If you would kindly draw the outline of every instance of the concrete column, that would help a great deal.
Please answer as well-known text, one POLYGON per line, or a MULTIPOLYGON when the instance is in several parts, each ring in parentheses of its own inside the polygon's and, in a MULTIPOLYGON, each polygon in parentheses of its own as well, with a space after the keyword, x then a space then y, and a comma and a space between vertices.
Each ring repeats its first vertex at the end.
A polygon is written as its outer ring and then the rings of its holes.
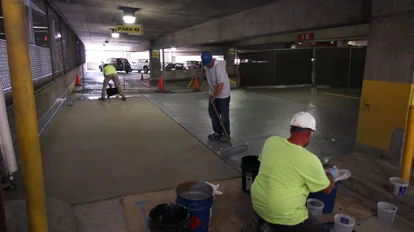
POLYGON ((365 69, 358 123, 356 150, 386 158, 392 163, 399 165, 400 163, 409 106, 413 105, 414 75, 414 8, 413 4, 409 4, 410 0, 393 1, 383 0, 372 0, 372 16, 371 20, 365 69))
POLYGON ((161 75, 161 70, 160 55, 161 55, 158 48, 156 49, 152 46, 150 46, 149 54, 150 60, 150 75, 151 79, 158 79, 161 75))
POLYGON ((234 60, 235 60, 235 52, 236 52, 234 48, 227 48, 223 50, 224 58, 225 62, 226 60, 226 69, 229 76, 230 77, 234 77, 236 74, 236 68, 234 60))

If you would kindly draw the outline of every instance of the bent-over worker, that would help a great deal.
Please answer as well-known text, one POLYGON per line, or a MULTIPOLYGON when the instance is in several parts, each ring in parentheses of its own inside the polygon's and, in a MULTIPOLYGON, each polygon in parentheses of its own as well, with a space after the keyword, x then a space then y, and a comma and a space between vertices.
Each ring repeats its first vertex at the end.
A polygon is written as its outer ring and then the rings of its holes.
POLYGON ((120 81, 115 67, 113 65, 109 64, 105 64, 103 67, 102 71, 104 76, 104 80, 102 89, 101 98, 98 99, 101 100, 105 100, 106 88, 110 80, 112 80, 115 84, 116 88, 117 88, 119 93, 121 96, 123 101, 127 100, 126 99, 125 95, 122 88, 121 87, 120 81))
POLYGON ((270 137, 265 143, 259 158, 260 164, 259 172, 251 188, 251 194, 253 206, 255 213, 252 217, 250 222, 244 226, 242 231, 247 232, 254 232, 258 231, 269 232, 286 232, 290 231, 305 232, 323 232, 323 224, 313 217, 309 215, 306 205, 306 201, 310 192, 317 192, 321 191, 328 194, 334 189, 335 179, 338 175, 338 169, 331 168, 325 171, 319 158, 304 148, 309 144, 313 134, 316 129, 316 120, 310 113, 304 112, 300 112, 295 114, 290 124, 290 137, 288 139, 276 136, 270 137))
POLYGON ((230 121, 229 116, 230 94, 230 83, 228 75, 226 69, 226 62, 214 59, 213 58, 211 52, 204 51, 201 56, 202 62, 205 67, 206 67, 205 72, 209 88, 209 102, 208 109, 209 115, 211 119, 214 133, 207 136, 211 140, 219 140, 222 142, 227 142, 227 139, 225 135, 222 127, 220 123, 219 116, 224 124, 224 127, 228 135, 230 136, 230 121), (216 108, 218 112, 219 118, 217 115, 213 107, 213 103, 216 108))

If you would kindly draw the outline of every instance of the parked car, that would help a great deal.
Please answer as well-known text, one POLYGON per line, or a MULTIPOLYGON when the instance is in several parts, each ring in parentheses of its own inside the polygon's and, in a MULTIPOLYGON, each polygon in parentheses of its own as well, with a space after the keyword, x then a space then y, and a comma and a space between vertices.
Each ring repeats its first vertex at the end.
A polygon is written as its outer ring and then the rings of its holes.
POLYGON ((131 66, 132 70, 137 70, 139 72, 144 71, 144 73, 148 73, 150 69, 150 64, 148 59, 139 59, 131 62, 131 66))
POLYGON ((202 66, 200 61, 186 61, 185 65, 187 69, 200 69, 202 66))
POLYGON ((109 64, 113 65, 116 69, 118 71, 124 71, 127 73, 128 73, 132 71, 131 66, 127 59, 123 58, 110 58, 104 62, 102 62, 99 66, 100 71, 102 72, 103 67, 105 64, 109 64))
POLYGON ((169 63, 166 67, 166 71, 180 70, 184 70, 185 68, 184 64, 182 63, 169 63))

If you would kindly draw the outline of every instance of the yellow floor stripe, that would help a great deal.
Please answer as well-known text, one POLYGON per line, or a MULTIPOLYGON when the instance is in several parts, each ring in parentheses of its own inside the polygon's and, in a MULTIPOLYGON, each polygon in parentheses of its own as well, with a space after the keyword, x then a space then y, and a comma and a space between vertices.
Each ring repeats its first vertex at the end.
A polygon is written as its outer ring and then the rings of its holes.
POLYGON ((361 100, 359 99, 361 98, 352 96, 337 94, 326 92, 322 92, 325 94, 335 96, 348 98, 355 99, 361 100))
POLYGON ((236 82, 234 80, 230 79, 229 79, 232 84, 236 84, 236 82))

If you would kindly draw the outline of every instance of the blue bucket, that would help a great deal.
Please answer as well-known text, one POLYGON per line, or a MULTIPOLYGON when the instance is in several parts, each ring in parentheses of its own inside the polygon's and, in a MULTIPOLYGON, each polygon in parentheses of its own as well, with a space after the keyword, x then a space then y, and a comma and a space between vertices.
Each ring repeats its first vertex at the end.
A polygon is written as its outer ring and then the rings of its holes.
POLYGON ((177 198, 176 199, 176 203, 180 204, 186 207, 190 215, 190 225, 189 232, 208 232, 210 227, 211 219, 211 211, 213 203, 213 188, 209 185, 203 182, 192 181, 188 182, 185 182, 177 186, 176 191, 177 198))
POLYGON ((309 198, 314 198, 322 201, 323 202, 324 202, 323 214, 329 214, 333 212, 334 210, 336 198, 337 191, 339 184, 337 181, 334 188, 330 194, 326 194, 322 192, 311 193, 309 194, 309 198))

